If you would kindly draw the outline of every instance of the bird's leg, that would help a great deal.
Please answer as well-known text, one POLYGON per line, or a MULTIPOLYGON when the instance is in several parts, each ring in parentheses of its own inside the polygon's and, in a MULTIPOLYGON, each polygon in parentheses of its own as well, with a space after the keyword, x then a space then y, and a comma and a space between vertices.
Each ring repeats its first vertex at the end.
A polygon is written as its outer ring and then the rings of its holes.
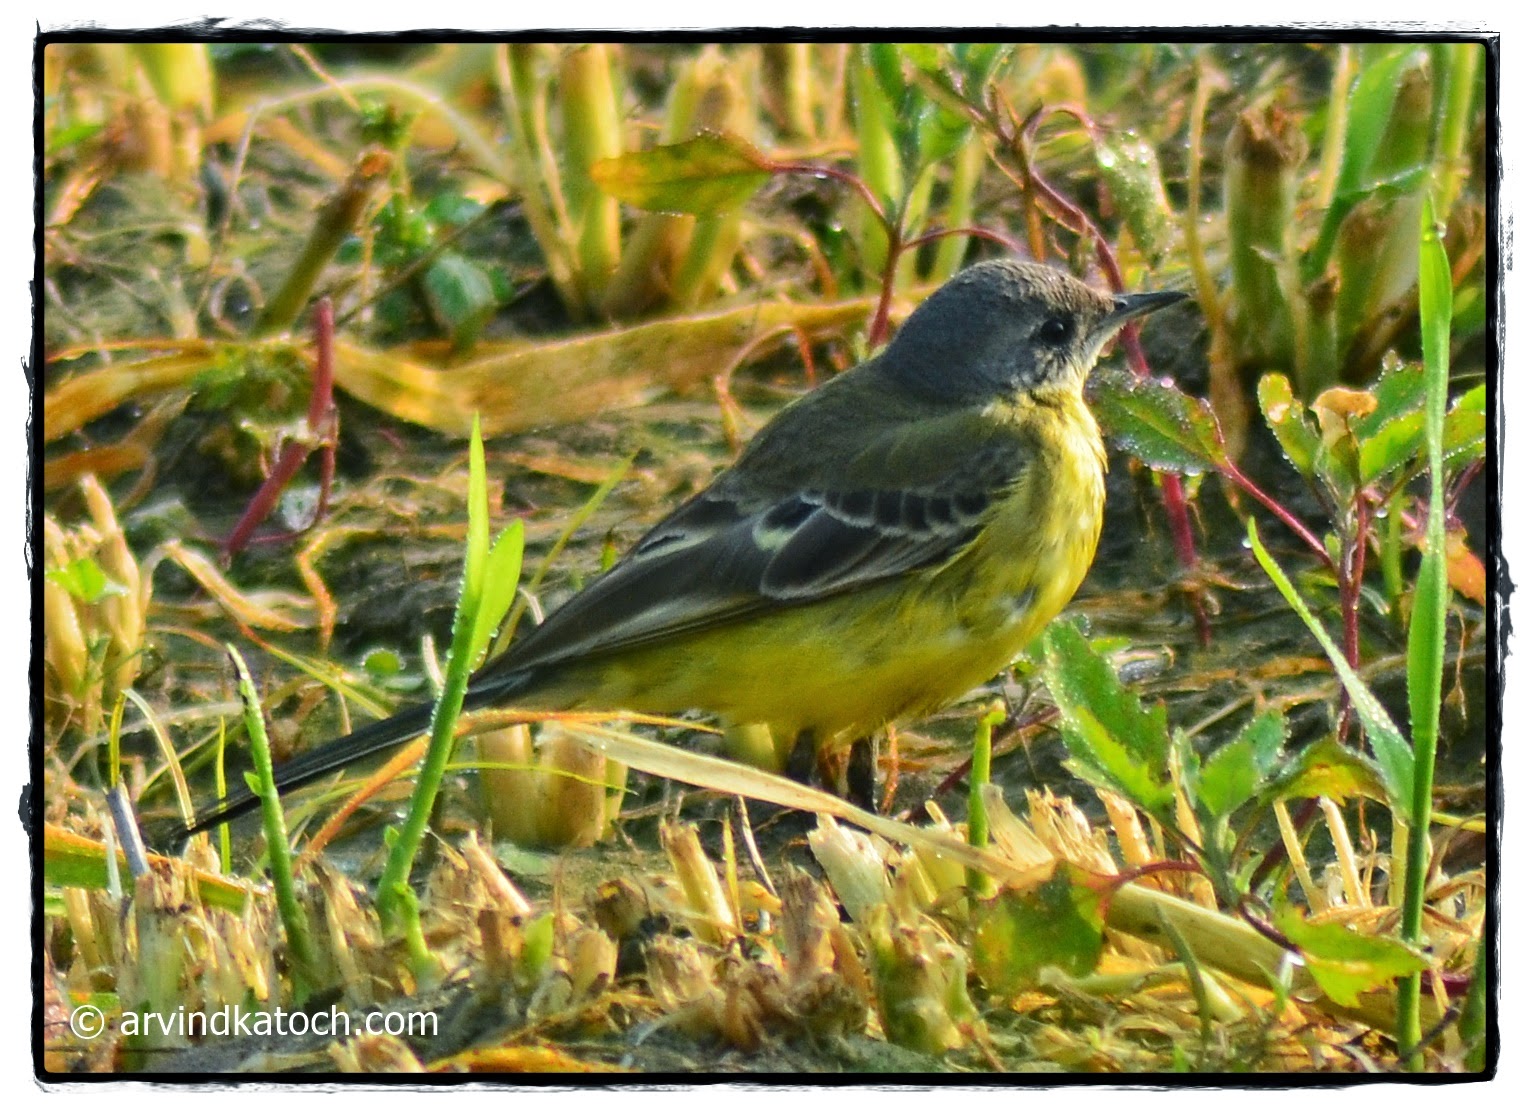
POLYGON ((869 812, 877 812, 877 767, 876 734, 860 738, 852 744, 845 773, 846 795, 848 800, 869 812))
POLYGON ((817 765, 817 738, 813 729, 803 729, 796 736, 786 760, 784 768, 785 777, 803 784, 810 784, 817 765))

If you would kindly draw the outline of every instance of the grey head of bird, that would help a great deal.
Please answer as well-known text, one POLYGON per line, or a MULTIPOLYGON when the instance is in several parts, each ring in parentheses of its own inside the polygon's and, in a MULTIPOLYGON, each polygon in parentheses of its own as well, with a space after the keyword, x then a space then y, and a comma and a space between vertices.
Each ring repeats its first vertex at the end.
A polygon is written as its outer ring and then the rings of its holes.
POLYGON ((982 262, 965 269, 924 301, 910 316, 881 357, 881 369, 905 387, 932 398, 958 403, 983 403, 1015 393, 1080 388, 1105 344, 1127 321, 1185 298, 1183 293, 1167 292, 1113 295, 1097 291, 1068 274, 1038 263, 1002 259, 982 262))

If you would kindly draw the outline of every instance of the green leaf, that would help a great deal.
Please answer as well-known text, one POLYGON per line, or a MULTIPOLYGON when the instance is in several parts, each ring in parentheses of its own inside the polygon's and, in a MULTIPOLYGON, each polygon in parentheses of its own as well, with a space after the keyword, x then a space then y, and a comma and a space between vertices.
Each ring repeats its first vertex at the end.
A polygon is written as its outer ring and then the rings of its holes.
POLYGON ((98 122, 79 122, 58 129, 50 135, 47 142, 46 151, 50 157, 55 156, 71 147, 92 138, 105 129, 105 124, 98 122))
POLYGON ((371 676, 379 678, 394 678, 403 671, 403 664, 399 655, 394 651, 384 648, 376 648, 367 652, 362 660, 362 666, 371 676))
MULTIPOLYGON (((893 46, 892 50, 912 64, 916 68, 928 73, 939 73, 948 60, 946 50, 937 43, 900 43, 893 46)), ((901 93, 902 83, 900 74, 897 87, 901 93)), ((878 66, 880 72, 883 64, 879 61, 878 66)))
POLYGON ((1149 466, 1164 471, 1198 474, 1223 465, 1227 459, 1215 417, 1206 401, 1190 397, 1169 382, 1152 378, 1142 379, 1121 371, 1104 371, 1093 374, 1092 405, 1106 432, 1149 466))
POLYGON ((1288 939, 1298 947, 1313 978, 1326 995, 1341 1006, 1356 1006, 1363 991, 1389 985, 1396 978, 1422 971, 1429 966, 1428 960, 1393 937, 1358 934, 1338 922, 1311 923, 1289 904, 1276 907, 1275 923, 1288 939))
POLYGON ((46 571, 46 578, 61 586, 74 598, 86 604, 94 604, 107 597, 124 595, 128 592, 123 585, 109 578, 94 559, 85 555, 63 566, 46 571))
POLYGON ((483 573, 489 548, 489 513, 485 456, 479 419, 476 411, 470 439, 469 462, 469 480, 467 496, 468 521, 467 540, 464 559, 464 582, 454 624, 454 643, 459 641, 459 628, 476 626, 463 617, 470 614, 475 617, 482 595, 483 573))
POLYGON ((993 76, 997 70, 1011 55, 1015 48, 1012 44, 989 42, 985 43, 959 43, 953 45, 952 52, 962 75, 963 89, 969 99, 975 102, 981 96, 983 87, 993 76))
POLYGON ((499 301, 492 276, 482 267, 457 252, 447 250, 430 266, 424 277, 424 289, 432 311, 439 322, 450 331, 455 346, 461 348, 472 344, 498 307, 499 301))
POLYGON ((1370 413, 1352 421, 1352 430, 1359 443, 1358 475, 1361 482, 1367 484, 1417 460, 1423 453, 1423 408, 1425 397, 1425 379, 1422 367, 1416 364, 1390 366, 1368 392, 1376 399, 1376 408, 1370 413))
POLYGON ((1083 881, 1074 881, 1066 867, 1060 866, 1050 879, 1036 888, 1023 892, 1008 890, 992 900, 976 904, 973 965, 991 991, 1009 996, 1037 983, 1042 968, 1057 967, 1075 978, 1093 972, 1102 950, 1104 921, 1100 896, 1083 881))
POLYGON ((915 59, 922 58, 928 67, 938 67, 938 48, 932 44, 902 44, 887 42, 868 44, 867 53, 874 75, 885 99, 891 106, 900 104, 907 89, 901 62, 905 56, 915 59))
POLYGON ((538 915, 525 925, 522 931, 522 944, 517 963, 517 969, 526 983, 536 983, 540 981, 544 969, 554 953, 557 934, 554 915, 550 912, 538 915))
POLYGON ((1484 385, 1479 385, 1457 398, 1445 419, 1442 444, 1444 464, 1448 470, 1458 469, 1485 455, 1486 398, 1484 385))
POLYGON ((1292 608, 1304 621, 1325 650, 1363 725, 1385 782, 1388 800, 1395 814, 1400 817, 1408 811, 1412 792, 1414 771, 1411 746, 1403 737, 1385 710, 1348 663, 1343 654, 1297 593, 1290 581, 1268 553, 1259 538, 1256 524, 1251 517, 1248 524, 1249 541, 1256 558, 1292 608))
POLYGON ((484 575, 484 591, 476 617, 475 627, 469 655, 477 662, 487 648, 492 637, 503 622, 515 598, 520 580, 524 548, 524 523, 518 518, 502 531, 488 555, 484 575))
POLYGON ((1342 744, 1334 736, 1327 736, 1305 747, 1274 781, 1267 793, 1267 800, 1326 796, 1338 800, 1362 796, 1385 803, 1387 799, 1387 789, 1379 767, 1363 754, 1342 744))
POLYGON ((1381 425, 1374 434, 1360 440, 1358 475, 1362 484, 1368 484, 1417 460, 1423 445, 1424 415, 1423 411, 1415 411, 1397 417, 1381 425))
POLYGON ((971 125, 967 118, 927 99, 919 121, 917 142, 918 154, 918 163, 922 167, 945 162, 955 155, 971 134, 971 125))
POLYGON ((1422 411, 1426 396, 1426 381, 1422 366, 1417 364, 1394 363, 1386 367, 1368 391, 1376 401, 1376 408, 1368 414, 1354 419, 1352 425, 1355 434, 1362 439, 1375 434, 1386 423, 1406 414, 1422 411))
POLYGON ((1110 195, 1123 214, 1137 246, 1151 262, 1156 263, 1170 246, 1176 224, 1166 194, 1158 158, 1153 146, 1133 131, 1103 132, 1095 142, 1096 165, 1110 190, 1110 195))
POLYGON ((1283 374, 1271 373, 1263 376, 1258 384, 1258 401, 1266 422, 1289 460, 1302 476, 1310 478, 1315 476, 1316 461, 1322 448, 1322 441, 1318 431, 1309 420, 1305 406, 1294 395, 1290 382, 1283 374))
POLYGON ((709 215, 736 208, 748 200, 771 177, 772 162, 745 140, 730 134, 708 132, 685 141, 596 161, 590 168, 590 176, 603 191, 637 207, 652 211, 682 214, 709 215))
POLYGON ((1228 815, 1253 798, 1276 767, 1285 738, 1284 720, 1278 712, 1271 710, 1257 716, 1235 739, 1225 744, 1203 761, 1197 776, 1196 799, 1214 818, 1228 815))
POLYGON ((1409 64, 1415 49, 1412 45, 1382 46, 1372 52, 1350 91, 1343 151, 1333 201, 1325 214, 1316 243, 1301 263, 1303 283, 1315 281, 1325 270, 1341 223, 1358 202, 1369 192, 1368 175, 1390 120, 1402 70, 1409 64))
POLYGON ((1054 621, 1042 640, 1046 659, 1046 681, 1061 714, 1064 741, 1079 772, 1091 782, 1116 791, 1150 813, 1161 817, 1172 814, 1173 790, 1169 774, 1169 741, 1165 706, 1144 709, 1139 699, 1123 687, 1109 663, 1094 652, 1074 624, 1054 621))
POLYGON ((425 206, 424 213, 427 219, 434 223, 454 227, 463 226, 481 214, 485 207, 483 203, 459 192, 446 191, 435 197, 425 206))

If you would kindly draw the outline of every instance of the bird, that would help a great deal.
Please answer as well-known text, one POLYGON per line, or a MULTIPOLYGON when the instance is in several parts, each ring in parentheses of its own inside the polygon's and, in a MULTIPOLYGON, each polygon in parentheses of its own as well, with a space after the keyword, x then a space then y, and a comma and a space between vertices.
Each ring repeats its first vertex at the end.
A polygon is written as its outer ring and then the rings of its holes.
MULTIPOLYGON (((1085 380, 1108 342, 1127 322, 1186 298, 1174 290, 1111 295, 1042 263, 1001 257, 963 269, 916 307, 885 349, 786 406, 748 443, 734 463, 649 530, 607 571, 477 671, 468 686, 463 711, 493 706, 548 710, 703 711, 735 729, 768 728, 780 770, 792 750, 839 751, 891 723, 928 716, 1003 670, 1073 597, 1094 558, 1103 519, 1105 455, 1101 434, 1083 396, 1085 380)), ((419 703, 283 763, 275 773, 283 793, 408 740, 428 727, 432 706, 419 703)), ((253 810, 260 802, 244 791, 198 813, 183 831, 188 836, 253 810)))

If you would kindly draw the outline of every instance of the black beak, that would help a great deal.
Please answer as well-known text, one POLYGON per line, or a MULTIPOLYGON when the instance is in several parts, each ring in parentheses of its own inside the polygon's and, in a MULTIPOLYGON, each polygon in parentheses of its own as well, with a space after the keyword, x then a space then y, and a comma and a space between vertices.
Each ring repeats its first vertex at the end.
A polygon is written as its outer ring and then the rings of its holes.
POLYGON ((1114 308, 1102 323, 1113 330, 1134 319, 1187 299, 1188 293, 1176 291, 1158 291, 1133 294, 1122 294, 1114 297, 1114 308))

